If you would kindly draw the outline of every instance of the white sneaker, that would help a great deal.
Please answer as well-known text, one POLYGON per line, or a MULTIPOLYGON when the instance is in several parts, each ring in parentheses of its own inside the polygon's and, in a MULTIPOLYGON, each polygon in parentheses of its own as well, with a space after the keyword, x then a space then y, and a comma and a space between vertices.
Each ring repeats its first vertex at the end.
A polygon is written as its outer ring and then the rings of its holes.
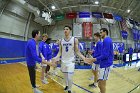
POLYGON ((93 76, 88 79, 90 80, 94 80, 94 77, 93 76))
POLYGON ((53 73, 56 75, 58 75, 58 73, 56 72, 53 73))
POLYGON ((43 92, 36 88, 32 89, 34 90, 34 93, 43 93, 43 92))
POLYGON ((49 82, 46 80, 42 80, 43 85, 44 84, 48 84, 49 82))

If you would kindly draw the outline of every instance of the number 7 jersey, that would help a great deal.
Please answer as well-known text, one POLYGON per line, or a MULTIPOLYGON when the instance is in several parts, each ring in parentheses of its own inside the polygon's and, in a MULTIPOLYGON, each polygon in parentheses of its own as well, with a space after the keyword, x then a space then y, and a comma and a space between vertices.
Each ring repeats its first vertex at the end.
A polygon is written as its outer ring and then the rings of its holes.
POLYGON ((75 38, 73 37, 71 37, 69 41, 67 41, 64 39, 61 40, 62 52, 62 63, 67 64, 73 63, 73 62, 75 59, 75 53, 74 48, 75 38))

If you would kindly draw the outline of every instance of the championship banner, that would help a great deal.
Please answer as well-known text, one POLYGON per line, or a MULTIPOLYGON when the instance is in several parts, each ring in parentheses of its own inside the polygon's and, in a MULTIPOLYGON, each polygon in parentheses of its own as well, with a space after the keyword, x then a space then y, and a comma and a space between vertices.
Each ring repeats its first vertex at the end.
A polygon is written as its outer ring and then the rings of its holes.
POLYGON ((83 22, 83 30, 84 36, 85 38, 92 39, 92 28, 93 26, 91 22, 83 22))

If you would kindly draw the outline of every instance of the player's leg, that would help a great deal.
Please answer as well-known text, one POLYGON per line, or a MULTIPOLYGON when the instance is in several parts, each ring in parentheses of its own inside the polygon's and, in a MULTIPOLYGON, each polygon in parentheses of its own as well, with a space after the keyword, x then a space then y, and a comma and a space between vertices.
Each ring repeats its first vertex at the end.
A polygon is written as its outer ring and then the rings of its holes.
POLYGON ((88 86, 93 87, 97 87, 98 76, 98 72, 99 66, 98 64, 94 64, 92 67, 93 70, 92 70, 94 77, 94 83, 93 83, 88 86))
POLYGON ((68 73, 68 93, 71 93, 72 89, 73 78, 73 74, 75 73, 71 72, 73 73, 68 73))
POLYGON ((48 75, 50 68, 50 66, 48 64, 45 70, 45 72, 46 76, 44 77, 48 78, 49 74, 48 75))
POLYGON ((45 72, 46 66, 42 66, 42 71, 41 76, 41 80, 43 84, 47 84, 48 82, 49 81, 45 80, 45 72))
POLYGON ((99 80, 98 85, 99 89, 100 87, 100 92, 102 93, 106 93, 106 80, 99 80))
POLYGON ((132 54, 130 58, 131 62, 130 60, 130 67, 132 63, 132 54))
POLYGON ((35 82, 36 78, 36 75, 35 66, 28 66, 28 69, 30 78, 31 84, 33 88, 34 93, 44 93, 42 92, 38 89, 36 87, 36 80, 35 82))
POLYGON ((35 75, 35 66, 28 66, 28 69, 30 78, 31 84, 33 88, 36 88, 35 75))
POLYGON ((108 78, 110 71, 110 67, 106 67, 108 68, 100 68, 99 72, 99 76, 98 87, 100 88, 100 92, 102 93, 106 93, 106 80, 108 80, 108 78))
POLYGON ((65 86, 64 90, 68 90, 68 77, 67 68, 65 64, 61 64, 61 70, 63 74, 64 78, 65 86))
POLYGON ((121 61, 122 65, 124 63, 123 60, 123 53, 121 53, 121 59, 122 57, 121 61))
POLYGON ((119 52, 119 65, 121 62, 120 63, 121 60, 121 54, 119 52))
POLYGON ((129 58, 128 67, 130 65, 130 61, 131 59, 129 54, 129 58))
POLYGON ((66 86, 64 89, 64 90, 68 90, 68 73, 63 73, 64 77, 64 81, 66 86))

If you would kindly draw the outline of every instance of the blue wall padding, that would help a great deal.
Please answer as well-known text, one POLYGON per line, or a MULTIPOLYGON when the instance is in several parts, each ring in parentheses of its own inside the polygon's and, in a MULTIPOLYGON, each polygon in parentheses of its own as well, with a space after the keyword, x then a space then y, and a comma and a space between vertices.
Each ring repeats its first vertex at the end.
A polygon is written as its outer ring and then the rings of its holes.
POLYGON ((6 64, 11 63, 9 64, 14 63, 23 62, 27 60, 24 58, 22 58, 20 59, 8 60, 0 60, 0 64, 6 64))
POLYGON ((28 42, 25 41, 15 40, 3 38, 0 38, 0 58, 10 58, 21 57, 25 57, 25 51, 26 43, 28 42))

